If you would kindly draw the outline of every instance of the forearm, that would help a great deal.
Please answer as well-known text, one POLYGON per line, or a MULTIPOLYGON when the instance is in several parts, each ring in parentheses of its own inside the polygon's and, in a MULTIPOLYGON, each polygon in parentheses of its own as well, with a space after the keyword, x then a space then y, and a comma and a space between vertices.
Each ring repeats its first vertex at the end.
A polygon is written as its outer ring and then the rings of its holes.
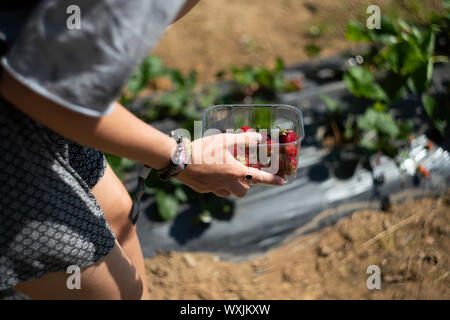
POLYGON ((69 110, 54 103, 30 90, 5 73, 4 72, 0 82, 0 94, 19 109, 33 119, 54 131, 78 143, 106 152, 131 159, 148 165, 156 169, 162 168, 169 164, 171 154, 175 146, 175 141, 156 129, 137 118, 118 103, 112 113, 100 118, 89 117, 69 110))

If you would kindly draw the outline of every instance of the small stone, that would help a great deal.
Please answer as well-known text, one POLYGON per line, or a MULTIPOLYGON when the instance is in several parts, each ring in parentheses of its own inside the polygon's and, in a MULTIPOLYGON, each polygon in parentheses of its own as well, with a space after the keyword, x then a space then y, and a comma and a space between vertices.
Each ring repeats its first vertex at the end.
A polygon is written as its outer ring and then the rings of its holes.
POLYGON ((188 254, 184 254, 183 257, 184 261, 188 264, 187 265, 191 267, 195 267, 196 265, 196 260, 192 256, 188 254))
POLYGON ((427 238, 426 236, 425 243, 429 245, 433 245, 435 242, 434 238, 430 236, 428 236, 427 238))

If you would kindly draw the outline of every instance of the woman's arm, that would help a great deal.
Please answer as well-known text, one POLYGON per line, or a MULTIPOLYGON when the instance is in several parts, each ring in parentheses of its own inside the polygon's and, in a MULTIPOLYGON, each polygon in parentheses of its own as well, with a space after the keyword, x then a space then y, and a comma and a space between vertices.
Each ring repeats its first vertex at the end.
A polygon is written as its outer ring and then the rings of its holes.
MULTIPOLYGON (((131 159, 145 164, 155 169, 160 169, 168 165, 171 160, 171 156, 176 144, 174 140, 137 118, 118 103, 113 112, 105 117, 97 118, 83 115, 62 107, 27 88, 4 71, 0 79, 0 94, 7 100, 28 116, 56 132, 78 143, 106 152, 131 159)), ((252 182, 279 185, 283 185, 283 178, 252 168, 248 168, 232 158, 232 154, 226 151, 224 156, 229 160, 222 164, 190 164, 176 178, 196 191, 204 193, 213 192, 224 197, 231 193, 242 197, 248 189, 248 185, 242 182, 242 178, 251 173, 253 177, 252 182)), ((213 136, 193 141, 193 160, 204 157, 211 148, 223 147, 224 151, 228 147, 227 142, 216 140, 213 136)), ((256 135, 252 133, 242 133, 239 138, 255 139, 256 135)), ((240 142, 245 143, 245 139, 240 142)))
POLYGON ((81 144, 113 154, 126 157, 148 165, 153 168, 158 169, 168 166, 171 154, 176 144, 174 140, 137 118, 118 103, 113 112, 106 116, 99 118, 92 117, 71 111, 33 92, 13 78, 5 71, 0 80, 0 94, 7 100, 31 118, 58 133, 81 144))

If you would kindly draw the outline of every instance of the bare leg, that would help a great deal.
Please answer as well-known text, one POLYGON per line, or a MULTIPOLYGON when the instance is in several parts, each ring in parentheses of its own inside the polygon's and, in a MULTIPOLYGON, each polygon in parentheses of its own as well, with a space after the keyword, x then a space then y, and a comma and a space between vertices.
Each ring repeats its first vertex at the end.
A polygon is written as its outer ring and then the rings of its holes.
POLYGON ((128 215, 132 206, 132 200, 121 182, 108 165, 104 175, 92 190, 103 211, 106 218, 116 236, 117 239, 125 254, 130 260, 141 276, 143 280, 144 293, 143 297, 149 299, 144 262, 142 251, 136 231, 136 227, 129 222, 128 215))
POLYGON ((107 256, 93 265, 86 268, 81 271, 81 289, 75 289, 69 290, 67 287, 67 280, 70 275, 64 272, 57 272, 48 274, 39 279, 20 283, 13 288, 25 294, 33 299, 140 299, 144 298, 144 292, 143 281, 131 262, 126 256, 116 240, 116 244, 107 256))
POLYGON ((70 275, 64 272, 59 272, 48 274, 39 279, 20 283, 13 288, 27 295, 33 299, 149 299, 143 255, 135 228, 127 218, 132 205, 132 200, 123 185, 108 165, 103 177, 92 190, 104 213, 107 220, 116 236, 116 245, 106 257, 95 264, 81 271, 81 290, 68 290, 66 281, 70 275))

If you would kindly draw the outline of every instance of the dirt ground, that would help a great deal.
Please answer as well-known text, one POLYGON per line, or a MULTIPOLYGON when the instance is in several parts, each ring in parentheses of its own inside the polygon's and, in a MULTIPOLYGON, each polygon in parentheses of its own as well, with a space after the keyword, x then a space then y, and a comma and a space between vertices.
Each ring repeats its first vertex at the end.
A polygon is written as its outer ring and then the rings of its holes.
POLYGON ((438 9, 442 0, 347 0, 343 1, 329 0, 314 1, 310 0, 201 0, 197 6, 184 18, 170 27, 153 53, 163 58, 166 65, 180 69, 185 72, 193 69, 198 70, 201 82, 213 81, 216 72, 232 65, 241 66, 245 64, 271 66, 277 56, 283 57, 288 65, 304 61, 308 59, 304 49, 306 45, 313 43, 323 48, 319 57, 334 55, 355 45, 345 40, 344 33, 346 22, 350 19, 356 19, 362 22, 368 17, 366 11, 369 4, 376 4, 380 6, 383 14, 406 17, 418 21, 425 19, 429 12, 438 9), (320 30, 320 35, 316 40, 312 39, 310 29, 320 30))
POLYGON ((335 225, 289 242, 282 246, 255 260, 237 263, 222 261, 216 256, 202 253, 162 253, 155 257, 146 260, 146 265, 151 296, 155 299, 450 299, 450 191, 438 198, 427 198, 419 200, 409 200, 401 204, 392 206, 389 212, 361 211, 341 220, 335 225), (381 290, 368 290, 366 283, 368 277, 367 270, 368 265, 379 265, 381 272, 381 290))

